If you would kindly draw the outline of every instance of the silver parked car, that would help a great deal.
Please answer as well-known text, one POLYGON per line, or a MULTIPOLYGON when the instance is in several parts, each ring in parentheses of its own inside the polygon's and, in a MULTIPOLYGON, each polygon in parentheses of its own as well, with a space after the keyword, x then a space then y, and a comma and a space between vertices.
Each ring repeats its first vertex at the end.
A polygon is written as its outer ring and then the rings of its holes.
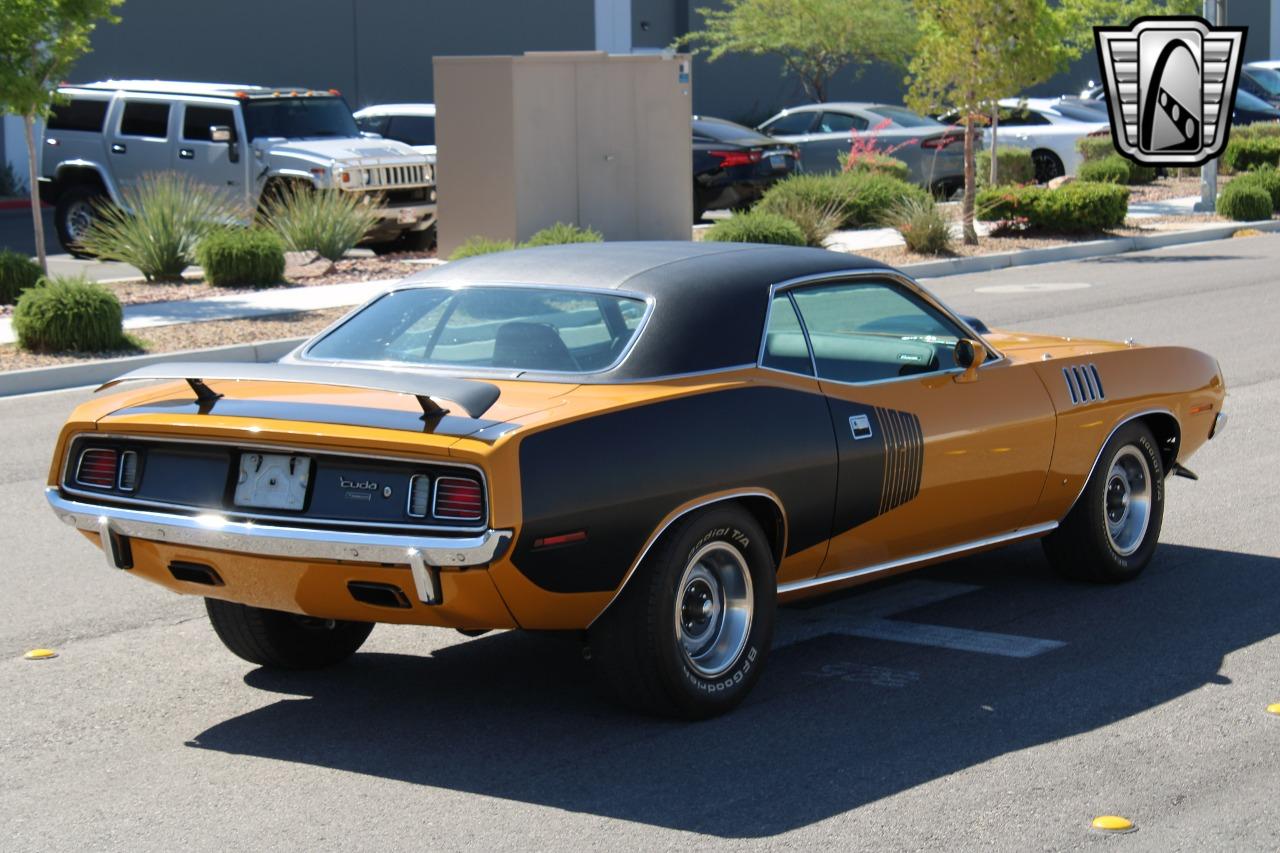
POLYGON ((833 172, 841 169, 839 153, 849 151, 856 135, 871 137, 876 150, 888 153, 907 164, 913 182, 948 194, 963 186, 963 135, 961 130, 917 114, 901 106, 852 102, 834 102, 813 104, 786 109, 762 124, 759 129, 772 137, 797 145, 801 151, 801 161, 806 172, 833 172))
POLYGON ((60 243, 73 254, 103 201, 121 205, 121 194, 147 173, 174 171, 225 192, 244 207, 246 219, 277 186, 291 184, 353 193, 378 207, 378 222, 366 240, 375 250, 426 249, 435 236, 436 198, 433 163, 409 146, 391 140, 366 138, 357 128, 349 108, 337 90, 282 89, 245 85, 140 80, 103 82, 59 88, 63 100, 49 117, 40 154, 40 197, 55 206, 55 223, 60 243))
POLYGON ((435 130, 436 106, 430 103, 403 103, 376 105, 362 108, 354 113, 356 124, 362 132, 371 133, 407 144, 426 157, 434 165, 437 161, 436 134, 435 130))

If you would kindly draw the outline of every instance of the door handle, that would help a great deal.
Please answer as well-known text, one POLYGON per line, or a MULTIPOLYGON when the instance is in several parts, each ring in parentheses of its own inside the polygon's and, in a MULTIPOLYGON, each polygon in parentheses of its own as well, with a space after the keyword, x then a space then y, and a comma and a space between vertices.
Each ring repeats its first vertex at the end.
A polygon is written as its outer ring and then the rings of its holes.
POLYGON ((194 149, 182 148, 178 152, 179 159, 190 160, 194 160, 194 149))
POLYGON ((112 154, 125 154, 127 151, 126 145, 119 143, 113 143, 110 148, 112 154))

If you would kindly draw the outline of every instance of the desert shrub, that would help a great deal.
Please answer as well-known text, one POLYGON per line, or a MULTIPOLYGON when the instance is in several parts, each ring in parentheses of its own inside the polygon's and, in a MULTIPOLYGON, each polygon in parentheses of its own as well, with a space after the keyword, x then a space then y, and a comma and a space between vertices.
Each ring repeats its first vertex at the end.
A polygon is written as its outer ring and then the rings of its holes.
POLYGON ((1267 137, 1280 137, 1280 122, 1257 122, 1252 124, 1232 127, 1231 132, 1232 138, 1247 138, 1251 139, 1267 137))
POLYGON ((891 207, 883 221, 900 232, 908 248, 913 252, 936 255, 950 252, 953 244, 953 236, 950 221, 931 196, 906 198, 891 207))
POLYGON ((821 248, 829 236, 842 224, 843 216, 842 206, 839 202, 833 201, 823 204, 816 201, 796 196, 787 196, 775 202, 772 212, 789 220, 798 226, 804 237, 805 245, 821 248))
POLYGON ((810 203, 818 208, 836 207, 841 213, 840 227, 853 228, 877 227, 892 206, 907 198, 923 198, 928 194, 921 188, 885 174, 861 171, 853 171, 830 175, 794 175, 774 185, 764 195, 755 209, 765 212, 782 215, 799 200, 810 203))
POLYGON ((1109 131, 1104 131, 1088 135, 1077 139, 1075 145, 1077 150, 1086 162, 1105 158, 1117 154, 1117 150, 1113 143, 1112 137, 1109 131))
POLYGON ((1227 171, 1242 172, 1268 165, 1274 167, 1280 164, 1280 136, 1268 135, 1243 136, 1238 134, 1233 134, 1222 156, 1221 163, 1227 171))
POLYGON ((285 267, 285 249, 283 240, 275 232, 259 229, 224 228, 216 230, 205 236, 197 246, 196 257, 209 283, 218 286, 269 286, 279 283, 282 279, 285 267))
POLYGON ((1273 210, 1280 210, 1280 171, 1268 165, 1235 177, 1229 185, 1250 186, 1259 188, 1267 192, 1271 200, 1273 210))
POLYGON ((1083 162, 1076 173, 1079 181, 1118 184, 1128 184, 1130 172, 1129 163, 1125 158, 1118 154, 1113 154, 1108 156, 1083 162))
MULTIPOLYGON (((997 165, 997 180, 999 185, 1015 185, 1035 183, 1035 168, 1030 152, 1024 149, 1000 146, 996 149, 997 165)), ((989 184, 990 164, 990 152, 977 155, 976 170, 977 185, 981 187, 989 184)))
POLYGON ((797 224, 779 214, 758 210, 753 210, 743 213, 735 214, 729 218, 718 222, 709 229, 704 236, 703 240, 727 242, 762 243, 799 246, 806 245, 805 235, 797 224))
POLYGON ((93 222, 79 244, 88 253, 103 259, 123 262, 138 268, 148 281, 180 281, 183 270, 195 262, 195 247, 208 232, 238 218, 237 208, 226 196, 184 175, 167 172, 144 174, 135 185, 121 191, 121 206, 104 201, 97 205, 93 222))
POLYGON ((1112 184, 1078 181, 1052 190, 1040 187, 994 187, 980 192, 974 201, 979 219, 1059 232, 1087 232, 1117 227, 1123 224, 1127 210, 1129 191, 1127 187, 1112 184))
POLYGON ((905 181, 909 181, 910 175, 909 166, 903 161, 889 155, 873 152, 863 153, 853 156, 846 152, 840 152, 838 157, 843 172, 863 172, 883 174, 905 181))
POLYGON ((1237 179, 1226 185, 1218 194, 1216 209, 1218 214, 1236 221, 1252 221, 1270 218, 1273 208, 1271 196, 1262 187, 1237 179))
POLYGON ((36 285, 42 275, 41 267, 25 255, 5 249, 0 251, 0 304, 13 304, 23 291, 36 285))
POLYGON ((840 211, 840 226, 846 223, 846 205, 850 199, 851 189, 844 175, 814 174, 796 174, 775 184, 768 189, 754 208, 757 212, 783 215, 782 211, 798 204, 806 204, 818 208, 830 207, 840 211))
POLYGON ((133 345, 123 333, 123 310, 115 294, 105 287, 81 277, 46 280, 24 292, 18 300, 13 317, 13 327, 21 346, 29 350, 47 352, 64 352, 68 351, 97 352, 126 348, 133 345))
POLYGON ((313 251, 331 262, 336 262, 365 237, 378 221, 377 205, 365 202, 361 194, 334 189, 321 190, 300 182, 289 182, 268 190, 263 206, 262 222, 281 236, 287 249, 294 251, 313 251))
POLYGON ((451 253, 449 260, 459 260, 470 257, 511 250, 517 248, 512 240, 495 240, 476 235, 468 239, 451 253))
POLYGON ((574 225, 557 222, 553 225, 536 232, 526 241, 522 243, 520 247, 531 247, 578 243, 587 243, 602 242, 603 238, 600 232, 590 228, 580 228, 574 225))
POLYGON ((1155 167, 1138 164, 1128 160, 1129 176, 1128 183, 1132 185, 1145 184, 1150 183, 1156 179, 1159 169, 1155 167))

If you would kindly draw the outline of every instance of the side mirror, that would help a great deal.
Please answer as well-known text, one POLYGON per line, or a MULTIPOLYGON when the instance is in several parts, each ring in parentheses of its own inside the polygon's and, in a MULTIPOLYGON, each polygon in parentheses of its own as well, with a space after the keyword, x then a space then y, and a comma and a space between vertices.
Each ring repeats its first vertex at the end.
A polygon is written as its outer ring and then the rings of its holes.
POLYGON ((985 346, 978 342, 968 339, 960 339, 956 344, 953 352, 955 363, 965 371, 955 378, 957 382, 976 382, 978 370, 986 358, 987 352, 985 346))
POLYGON ((240 158, 239 153, 239 148, 235 139, 233 130, 230 126, 220 125, 211 125, 209 128, 211 142, 228 144, 229 154, 229 158, 232 163, 238 162, 240 158))

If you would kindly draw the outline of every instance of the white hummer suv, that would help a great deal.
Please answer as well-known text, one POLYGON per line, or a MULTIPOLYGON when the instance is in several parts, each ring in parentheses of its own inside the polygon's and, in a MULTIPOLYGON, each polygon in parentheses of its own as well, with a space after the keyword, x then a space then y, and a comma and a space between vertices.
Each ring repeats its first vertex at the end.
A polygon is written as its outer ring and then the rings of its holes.
POLYGON ((264 195, 283 182, 300 182, 318 189, 337 189, 380 201, 380 222, 365 240, 376 250, 415 250, 428 248, 434 240, 436 205, 434 168, 427 158, 404 143, 361 134, 346 103, 336 90, 276 89, 258 86, 156 81, 110 81, 60 88, 67 101, 56 107, 48 122, 41 151, 41 198, 56 206, 55 221, 60 244, 72 253, 94 216, 95 203, 105 198, 120 204, 120 192, 149 172, 175 171, 228 192, 249 211, 256 209, 264 195))

